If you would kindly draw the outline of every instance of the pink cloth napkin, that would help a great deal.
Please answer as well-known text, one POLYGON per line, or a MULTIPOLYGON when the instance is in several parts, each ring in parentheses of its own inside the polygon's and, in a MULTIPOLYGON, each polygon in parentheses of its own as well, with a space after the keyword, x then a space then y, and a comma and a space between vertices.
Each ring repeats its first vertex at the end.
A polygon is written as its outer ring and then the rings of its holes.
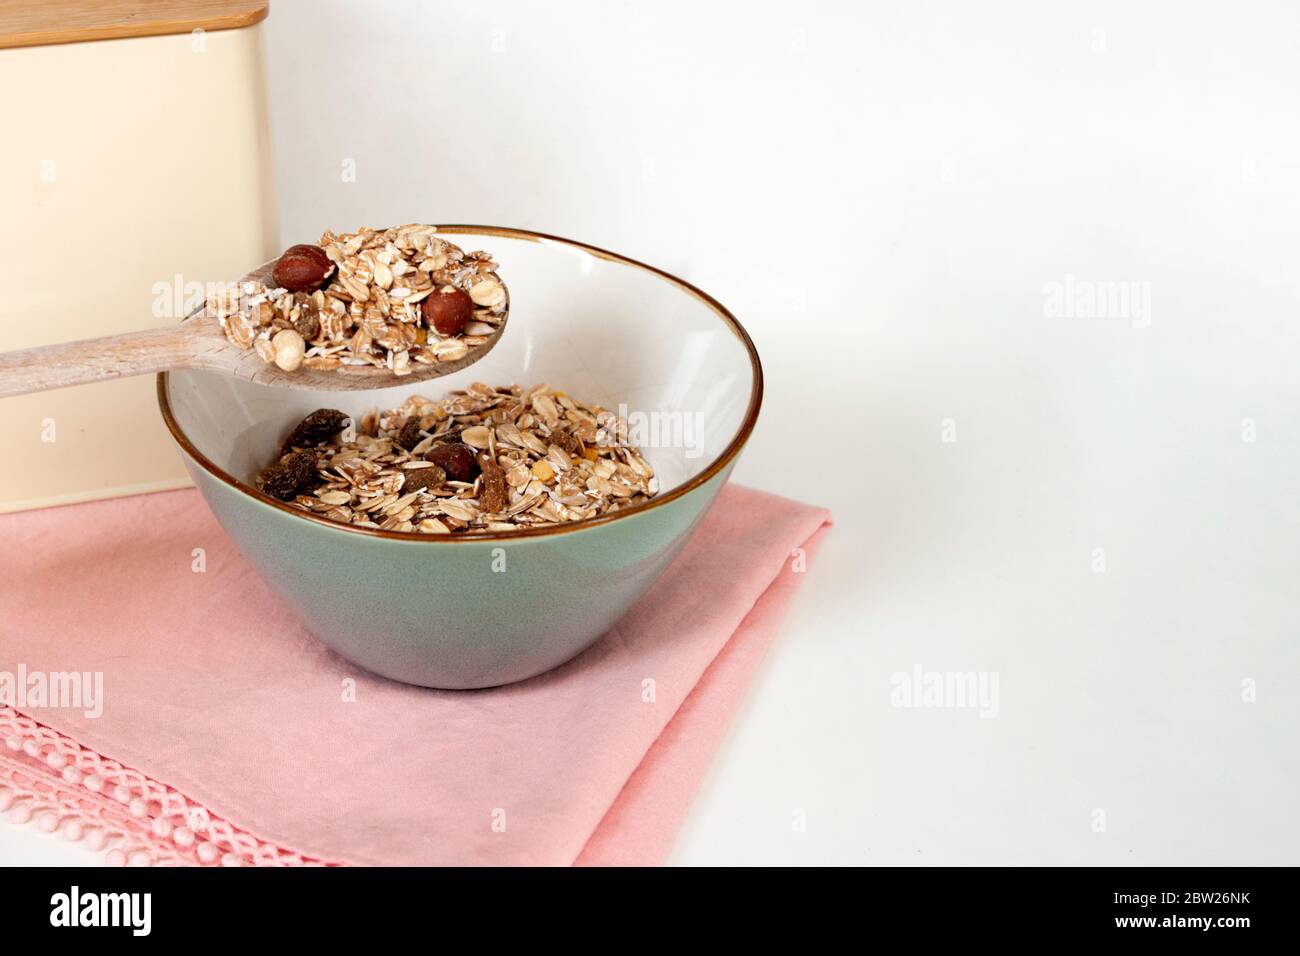
POLYGON ((194 491, 170 492, 0 517, 0 680, 63 673, 103 674, 102 715, 46 706, 57 701, 0 701, 0 810, 108 851, 111 862, 263 864, 656 864, 662 862, 697 784, 828 523, 822 510, 733 485, 727 487, 670 569, 612 632, 570 664, 524 683, 485 691, 447 692, 410 687, 370 675, 330 652, 307 632, 244 562, 194 491))

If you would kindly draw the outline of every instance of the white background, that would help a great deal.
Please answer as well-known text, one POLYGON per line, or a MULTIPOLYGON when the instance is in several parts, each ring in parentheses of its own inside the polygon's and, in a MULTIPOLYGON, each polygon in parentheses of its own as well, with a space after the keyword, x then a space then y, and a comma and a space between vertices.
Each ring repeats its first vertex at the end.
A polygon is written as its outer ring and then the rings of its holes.
MULTIPOLYGON (((735 480, 833 509, 837 523, 701 790, 672 855, 673 863, 1300 863, 1297 787, 1300 427, 1295 368, 1300 342, 1300 89, 1294 4, 791 3, 275 2, 266 30, 283 243, 314 240, 323 228, 418 220, 516 225, 578 238, 665 267, 718 296, 751 331, 767 368, 768 400, 735 480), (891 674, 924 670, 997 672, 999 714, 891 706, 891 674), (1149 315, 1053 315, 1046 290, 1073 283, 1131 282, 1150 297, 1149 315)), ((76 854, 27 829, 0 828, 0 854, 76 854)))

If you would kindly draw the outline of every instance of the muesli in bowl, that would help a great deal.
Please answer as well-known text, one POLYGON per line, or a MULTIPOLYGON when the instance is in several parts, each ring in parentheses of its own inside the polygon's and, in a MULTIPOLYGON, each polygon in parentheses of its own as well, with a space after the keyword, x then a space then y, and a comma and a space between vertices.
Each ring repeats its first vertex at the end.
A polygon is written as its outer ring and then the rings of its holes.
POLYGON ((336 522, 381 530, 433 534, 512 530, 584 520, 640 503, 656 495, 659 482, 646 458, 628 442, 626 423, 600 405, 588 405, 542 384, 527 388, 476 383, 436 400, 413 394, 399 408, 366 415, 358 425, 339 409, 318 409, 307 416, 286 436, 276 460, 257 475, 257 488, 278 499, 336 522))

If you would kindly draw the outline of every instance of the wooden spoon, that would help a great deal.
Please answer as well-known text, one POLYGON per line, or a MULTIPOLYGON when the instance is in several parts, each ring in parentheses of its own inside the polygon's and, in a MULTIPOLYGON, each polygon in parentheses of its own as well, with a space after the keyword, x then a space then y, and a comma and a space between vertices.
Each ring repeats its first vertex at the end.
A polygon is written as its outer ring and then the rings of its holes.
MULTIPOLYGON (((290 373, 262 360, 253 349, 239 349, 227 339, 219 323, 203 305, 178 324, 157 329, 33 348, 0 354, 0 397, 43 391, 102 380, 188 368, 225 372, 255 383, 289 388, 331 390, 361 390, 416 383, 446 375, 476 363, 495 346, 507 324, 509 309, 491 337, 457 360, 426 364, 411 362, 410 373, 399 376, 384 368, 369 366, 345 366, 328 371, 302 366, 290 373)), ((276 259, 250 272, 241 280, 274 284, 270 277, 276 259)))

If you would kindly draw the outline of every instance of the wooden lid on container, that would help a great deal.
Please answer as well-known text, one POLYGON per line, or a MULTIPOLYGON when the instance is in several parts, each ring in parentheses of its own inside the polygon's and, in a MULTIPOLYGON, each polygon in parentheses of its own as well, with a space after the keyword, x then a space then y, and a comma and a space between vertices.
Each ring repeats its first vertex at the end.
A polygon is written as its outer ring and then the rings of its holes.
POLYGON ((7 0, 0 8, 0 48, 51 45, 96 40, 189 33, 198 28, 210 31, 247 27, 263 20, 268 14, 268 0, 7 0))

